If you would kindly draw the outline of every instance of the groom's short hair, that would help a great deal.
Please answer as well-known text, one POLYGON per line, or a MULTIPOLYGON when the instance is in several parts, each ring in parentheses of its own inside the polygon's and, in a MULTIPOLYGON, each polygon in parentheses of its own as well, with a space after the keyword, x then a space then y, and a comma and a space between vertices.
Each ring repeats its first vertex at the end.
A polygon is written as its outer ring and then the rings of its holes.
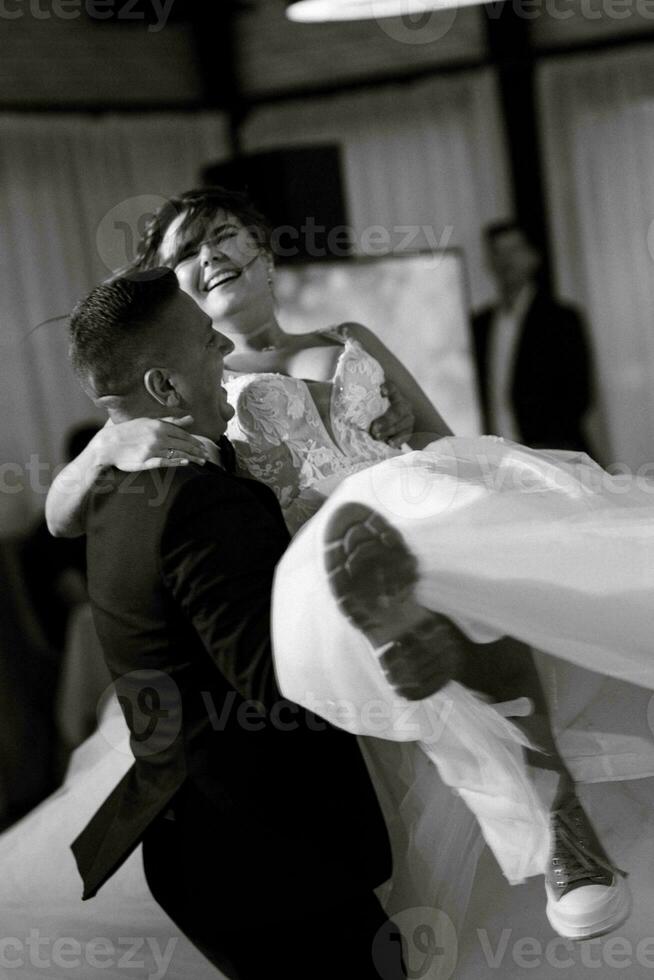
POLYGON ((125 277, 118 277, 97 286, 75 307, 70 319, 70 356, 75 371, 85 391, 94 399, 106 396, 126 396, 135 391, 142 381, 144 372, 149 367, 152 354, 159 351, 165 340, 162 336, 161 314, 166 306, 179 290, 178 278, 171 269, 161 268, 125 277))

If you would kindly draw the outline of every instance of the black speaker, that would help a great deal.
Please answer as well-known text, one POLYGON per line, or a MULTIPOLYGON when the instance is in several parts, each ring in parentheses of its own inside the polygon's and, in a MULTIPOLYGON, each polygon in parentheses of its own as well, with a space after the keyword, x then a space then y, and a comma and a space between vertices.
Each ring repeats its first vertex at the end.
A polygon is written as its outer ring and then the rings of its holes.
POLYGON ((208 185, 219 185, 235 190, 245 191, 267 219, 273 230, 272 242, 276 260, 281 263, 346 257, 352 252, 343 184, 340 146, 336 145, 317 145, 308 147, 288 148, 242 156, 230 161, 207 165, 202 171, 202 181, 208 185))

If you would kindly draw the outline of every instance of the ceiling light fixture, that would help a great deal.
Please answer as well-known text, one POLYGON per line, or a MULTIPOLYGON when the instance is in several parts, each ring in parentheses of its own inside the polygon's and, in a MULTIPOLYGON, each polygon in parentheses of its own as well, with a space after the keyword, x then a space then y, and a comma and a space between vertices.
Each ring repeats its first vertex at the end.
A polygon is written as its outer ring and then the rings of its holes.
POLYGON ((480 4, 485 0, 287 0, 287 17, 293 21, 307 23, 316 23, 334 21, 346 21, 408 16, 415 17, 435 11, 480 4))

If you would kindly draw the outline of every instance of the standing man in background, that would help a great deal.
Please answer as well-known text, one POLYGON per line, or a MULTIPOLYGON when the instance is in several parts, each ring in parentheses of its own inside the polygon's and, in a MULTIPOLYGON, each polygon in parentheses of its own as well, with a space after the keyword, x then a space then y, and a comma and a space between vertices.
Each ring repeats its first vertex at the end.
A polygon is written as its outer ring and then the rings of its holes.
POLYGON ((541 256, 522 227, 513 221, 488 226, 484 233, 489 265, 498 287, 499 303, 481 310, 473 319, 474 350, 485 431, 535 448, 589 451, 583 429, 583 419, 592 402, 592 358, 582 320, 575 309, 558 301, 542 285, 539 279, 541 256))

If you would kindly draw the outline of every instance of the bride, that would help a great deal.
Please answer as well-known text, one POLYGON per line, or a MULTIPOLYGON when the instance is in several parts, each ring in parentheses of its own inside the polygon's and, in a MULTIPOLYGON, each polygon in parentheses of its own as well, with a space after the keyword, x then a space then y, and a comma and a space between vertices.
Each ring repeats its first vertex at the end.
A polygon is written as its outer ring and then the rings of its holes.
MULTIPOLYGON (((252 213, 239 218, 239 199, 203 192, 180 199, 173 214, 153 224, 142 254, 142 265, 172 264, 184 288, 210 313, 216 325, 239 343, 227 366, 235 372, 227 386, 237 411, 231 433, 243 468, 276 487, 290 526, 297 529, 347 475, 351 478, 331 498, 338 503, 354 478, 359 494, 367 480, 366 495, 416 532, 411 541, 420 556, 420 539, 429 525, 425 513, 403 513, 417 498, 396 480, 416 457, 370 439, 366 426, 387 407, 379 388, 385 377, 409 392, 418 430, 446 436, 447 428, 415 383, 370 332, 356 325, 323 334, 292 337, 283 333, 275 320, 267 255, 245 230, 252 213)), ((408 878, 420 879, 424 901, 460 914, 475 865, 474 833, 460 800, 442 792, 436 803, 450 819, 434 824, 423 818, 431 812, 421 796, 434 782, 434 772, 421 755, 405 750, 420 739, 445 780, 455 787, 474 810, 507 875, 513 880, 545 870, 549 854, 549 815, 521 768, 519 746, 528 739, 552 753, 546 763, 555 771, 565 772, 548 737, 544 700, 525 652, 496 639, 505 632, 521 633, 503 621, 508 601, 490 624, 452 602, 458 588, 460 602, 474 576, 476 558, 486 556, 483 537, 477 557, 462 532, 470 499, 455 509, 441 499, 429 506, 449 518, 436 526, 447 539, 448 521, 454 516, 450 539, 462 541, 467 567, 452 565, 450 591, 443 600, 443 579, 425 579, 441 605, 476 641, 495 641, 485 649, 502 653, 502 671, 486 671, 477 664, 470 665, 468 683, 492 700, 532 702, 537 711, 514 726, 456 684, 425 718, 415 714, 411 725, 367 726, 361 718, 359 692, 379 692, 374 662, 361 638, 337 612, 328 588, 305 622, 286 622, 276 603, 277 668, 288 695, 300 701, 318 693, 321 713, 331 713, 340 700, 353 711, 336 723, 384 739, 365 743, 398 842, 408 839, 406 820, 413 820, 430 849, 406 848, 408 878), (437 891, 437 883, 450 881, 458 876, 461 892, 453 897, 437 891), (496 816, 499 805, 511 810, 511 841, 496 816), (309 628, 313 643, 299 642, 309 628), (340 654, 353 653, 345 665, 340 654)), ((195 452, 174 427, 127 424, 103 432, 76 465, 78 473, 114 462, 130 467, 165 463, 171 446, 181 445, 173 454, 179 462, 195 452)), ((543 454, 525 454, 520 449, 476 439, 474 447, 449 440, 432 445, 415 470, 449 477, 480 442, 496 473, 507 459, 518 464, 528 455, 535 457, 525 468, 537 489, 549 488, 543 454)), ((42 837, 69 812, 76 780, 97 778, 101 795, 113 785, 109 764, 94 759, 92 746, 85 747, 62 795, 44 805, 38 831, 42 837)), ((332 500, 300 536, 280 568, 280 583, 291 574, 293 591, 332 505, 332 500)), ((70 494, 71 470, 53 488, 48 507, 49 523, 60 531, 74 529, 80 494, 70 494)), ((475 497, 477 474, 465 473, 461 483, 475 497)), ((511 580, 516 549, 507 552, 504 583, 511 580)), ((394 884, 396 905, 408 896, 406 881, 394 884)), ((297 600, 288 615, 303 617, 309 606, 297 600)), ((548 466, 566 473, 564 461, 551 457, 548 466)), ((478 590, 472 589, 471 604, 480 610, 478 590)), ((313 574, 316 590, 325 584, 313 574)), ((315 588, 307 576, 303 587, 315 588)), ((101 921, 113 921, 106 911, 101 921)))

